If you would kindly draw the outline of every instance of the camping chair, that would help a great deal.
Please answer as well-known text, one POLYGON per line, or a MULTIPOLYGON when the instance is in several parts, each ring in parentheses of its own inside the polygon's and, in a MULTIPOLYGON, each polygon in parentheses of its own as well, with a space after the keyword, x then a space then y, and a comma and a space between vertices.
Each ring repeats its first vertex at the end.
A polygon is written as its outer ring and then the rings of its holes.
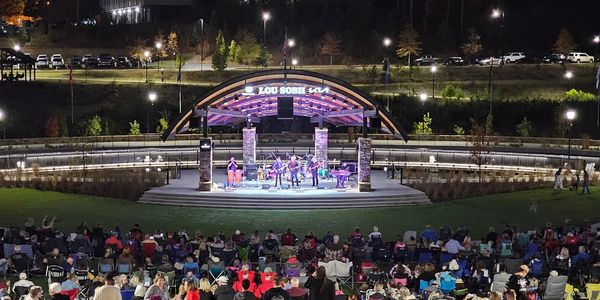
POLYGON ((17 286, 15 287, 14 287, 13 291, 15 295, 14 299, 20 299, 24 296, 28 294, 29 290, 30 287, 21 286, 17 286))
POLYGON ((419 281, 419 293, 422 293, 424 289, 430 286, 431 286, 431 282, 430 281, 420 280, 419 281))
POLYGON ((439 264, 440 266, 451 261, 452 261, 454 255, 446 252, 441 252, 439 258, 439 264))
POLYGON ((216 283, 216 279, 225 274, 225 270, 222 264, 214 264, 210 266, 209 271, 211 284, 212 285, 216 283))
POLYGON ((48 280, 48 284, 56 282, 61 283, 64 279, 64 270, 62 267, 55 265, 51 265, 47 267, 46 271, 46 275, 48 280))
POLYGON ((82 299, 86 299, 87 297, 88 292, 89 288, 90 280, 88 276, 88 270, 80 270, 76 269, 73 273, 77 277, 80 287, 81 285, 81 290, 79 290, 79 294, 77 296, 82 299))
POLYGON ((132 270, 132 268, 131 264, 126 264, 118 263, 116 267, 118 273, 121 274, 130 274, 132 270))
POLYGON ((326 273, 333 281, 338 280, 339 284, 349 289, 352 289, 354 282, 354 278, 352 274, 352 268, 353 264, 350 262, 345 263, 337 260, 333 260, 326 263, 320 262, 317 265, 322 266, 326 269, 326 273))
POLYGON ((183 273, 186 274, 191 271, 195 276, 198 276, 200 269, 198 262, 185 262, 184 264, 183 273))
POLYGON ((504 257, 508 257, 512 255, 512 243, 510 242, 502 242, 501 246, 500 255, 504 257))
POLYGON ((122 300, 131 300, 133 298, 135 290, 122 290, 120 291, 122 300))
MULTIPOLYGON (((550 276, 547 281, 546 288, 543 298, 545 300, 562 300, 565 296, 565 289, 567 284, 568 276, 550 276)), ((593 297, 589 299, 594 299, 593 297)))
POLYGON ((484 253, 482 252, 487 249, 488 253, 492 253, 493 251, 490 243, 480 243, 479 245, 479 249, 480 253, 484 253))
POLYGON ((302 264, 298 262, 299 263, 286 263, 285 266, 285 276, 289 278, 296 277, 300 277, 301 267, 302 269, 302 264))
POLYGON ((157 245, 154 243, 142 243, 144 258, 151 257, 149 258, 153 258, 156 253, 156 251, 157 245))
POLYGON ((11 267, 12 271, 16 274, 24 273, 29 274, 30 264, 30 259, 26 254, 22 253, 15 253, 10 256, 11 267))
POLYGON ((495 291, 503 292, 505 291, 507 282, 508 282, 511 275, 512 274, 504 273, 494 274, 492 285, 491 283, 490 290, 492 292, 497 292, 495 291))
POLYGON ((176 289, 175 280, 175 271, 171 271, 171 272, 164 273, 165 281, 169 289, 173 289, 174 290, 176 289))
POLYGON ((451 276, 446 276, 445 278, 441 279, 440 280, 440 290, 445 294, 449 294, 453 292, 456 288, 456 278, 455 278, 451 276))
POLYGON ((505 265, 507 269, 507 273, 514 273, 518 271, 520 266, 523 265, 523 260, 519 258, 506 258, 504 261, 504 265, 505 265))
POLYGON ((110 259, 103 259, 98 262, 98 272, 101 274, 106 274, 114 271, 114 262, 110 259))
POLYGON ((433 262, 433 256, 432 252, 428 251, 422 251, 424 252, 419 252, 418 257, 418 261, 421 263, 429 263, 433 262))
POLYGON ((587 284, 585 285, 587 294, 587 299, 600 299, 600 284, 596 283, 598 284, 587 284))

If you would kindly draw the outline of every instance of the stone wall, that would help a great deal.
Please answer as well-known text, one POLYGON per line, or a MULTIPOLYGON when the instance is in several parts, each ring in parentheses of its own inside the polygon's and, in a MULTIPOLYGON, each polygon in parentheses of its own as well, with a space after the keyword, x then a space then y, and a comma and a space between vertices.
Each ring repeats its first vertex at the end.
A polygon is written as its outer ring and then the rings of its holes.
POLYGON ((245 167, 249 164, 256 164, 256 127, 253 128, 243 128, 243 163, 245 167))
MULTIPOLYGON (((213 150, 211 146, 210 151, 202 152, 201 150, 199 153, 199 191, 210 191, 212 188, 212 178, 213 150)), ((211 142, 212 146, 212 138, 209 138, 211 142)))
POLYGON ((326 128, 315 128, 314 143, 315 141, 315 155, 318 161, 323 161, 326 166, 328 162, 328 129, 326 128))
POLYGON ((371 191, 371 180, 370 182, 371 168, 370 166, 371 162, 371 138, 359 138, 358 141, 359 150, 358 153, 358 179, 359 191, 371 191))

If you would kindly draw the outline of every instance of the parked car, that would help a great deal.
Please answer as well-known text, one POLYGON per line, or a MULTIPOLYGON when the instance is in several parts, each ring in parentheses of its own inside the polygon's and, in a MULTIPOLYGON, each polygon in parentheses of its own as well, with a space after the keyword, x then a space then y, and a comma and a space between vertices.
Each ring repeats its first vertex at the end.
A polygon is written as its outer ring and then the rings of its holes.
POLYGON ((59 68, 64 68, 65 66, 65 64, 64 59, 63 59, 61 54, 53 54, 50 60, 50 67, 58 69, 59 68))
POLYGON ((480 65, 489 65, 491 64, 495 65, 499 65, 502 63, 502 59, 501 58, 489 57, 479 58, 478 63, 480 65))
POLYGON ((95 57, 91 54, 86 54, 82 59, 82 66, 87 68, 92 67, 96 67, 98 66, 98 62, 96 57, 95 57))
POLYGON ((436 58, 430 55, 424 55, 414 61, 416 65, 420 66, 423 65, 431 65, 437 63, 439 60, 439 58, 436 58))
POLYGON ((593 63, 594 61, 594 57, 582 52, 572 52, 567 54, 567 61, 573 63, 593 63))
POLYGON ((107 53, 102 53, 104 54, 100 54, 97 60, 98 61, 97 66, 100 67, 116 67, 116 61, 114 57, 107 53))
POLYGON ((73 55, 69 60, 69 64, 72 68, 76 68, 81 67, 82 63, 82 61, 79 55, 73 55))
POLYGON ((35 66, 40 69, 43 68, 48 68, 49 66, 48 58, 46 54, 41 54, 37 56, 35 66))
POLYGON ((464 58, 457 56, 453 56, 455 57, 449 57, 444 64, 444 65, 449 66, 463 66, 467 64, 467 63, 464 58))
POLYGON ((130 61, 128 57, 124 56, 119 56, 117 60, 117 67, 122 68, 132 68, 133 66, 132 62, 130 61))
POLYGON ((525 58, 526 57, 524 53, 522 52, 510 52, 500 58, 506 63, 515 63, 525 58))
POLYGON ((566 54, 554 53, 551 55, 552 59, 552 63, 564 63, 566 59, 566 54))

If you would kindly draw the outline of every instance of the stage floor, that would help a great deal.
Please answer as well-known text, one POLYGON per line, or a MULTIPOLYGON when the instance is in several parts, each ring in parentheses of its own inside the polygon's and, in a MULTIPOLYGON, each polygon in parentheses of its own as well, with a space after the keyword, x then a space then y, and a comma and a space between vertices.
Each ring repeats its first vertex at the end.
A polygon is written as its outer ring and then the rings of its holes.
MULTIPOLYGON (((311 186, 312 180, 308 179, 300 183, 300 188, 279 189, 274 187, 274 180, 266 181, 254 181, 242 182, 242 187, 234 189, 223 189, 226 178, 225 169, 216 169, 213 174, 213 182, 218 187, 209 192, 201 192, 197 190, 198 182, 198 170, 182 170, 181 179, 171 180, 169 185, 154 188, 147 192, 140 198, 139 202, 144 203, 172 205, 230 208, 265 208, 276 209, 299 208, 305 209, 318 208, 331 208, 374 207, 391 206, 430 203, 426 195, 420 191, 401 185, 398 179, 388 179, 384 171, 376 170, 372 171, 371 178, 373 192, 358 192, 356 179, 351 178, 346 184, 347 188, 341 189, 336 187, 336 178, 320 180, 321 190, 311 186), (270 184, 270 189, 263 189, 263 183, 270 184)), ((284 186, 290 184, 284 180, 284 186)))

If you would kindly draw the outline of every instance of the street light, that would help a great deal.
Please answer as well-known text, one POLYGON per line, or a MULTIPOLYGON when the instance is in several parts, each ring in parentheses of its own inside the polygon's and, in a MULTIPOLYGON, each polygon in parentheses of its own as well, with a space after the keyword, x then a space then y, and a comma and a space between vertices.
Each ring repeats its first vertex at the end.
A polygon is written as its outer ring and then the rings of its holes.
POLYGON ((383 44, 385 47, 389 47, 390 46, 392 42, 390 38, 386 37, 383 40, 383 44))
POLYGON ((492 18, 496 19, 502 16, 503 15, 502 11, 501 11, 498 9, 493 9, 491 14, 492 18))
POLYGON ((568 86, 567 91, 571 89, 570 86, 570 82, 573 76, 573 73, 570 71, 565 72, 565 75, 564 75, 567 80, 568 86))
POLYGON ((594 59, 594 63, 596 63, 596 60, 598 56, 598 46, 600 42, 600 35, 595 35, 593 39, 593 42, 595 46, 595 52, 594 59))
POLYGON ((15 44, 13 48, 15 52, 16 50, 18 53, 21 49, 20 45, 19 44, 15 44))
POLYGON ((266 33, 266 28, 267 20, 268 22, 271 18, 271 16, 269 12, 264 12, 262 13, 263 25, 263 30, 264 36, 263 40, 264 42, 264 46, 265 50, 267 48, 266 33))
POLYGON ((422 92, 419 96, 419 98, 423 105, 427 99, 428 95, 427 94, 423 92, 423 94, 422 92))
POLYGON ((296 67, 297 66, 299 62, 298 63, 298 59, 294 58, 291 60, 291 62, 293 67, 296 67))
POLYGON ((157 50, 158 55, 158 59, 157 70, 160 70, 160 62, 162 58, 161 51, 161 50, 163 46, 161 42, 159 41, 155 43, 155 46, 157 50))
POLYGON ((151 115, 153 111, 153 107, 154 103, 158 98, 158 94, 156 92, 152 91, 148 93, 148 100, 150 101, 151 105, 150 109, 149 110, 147 118, 147 133, 150 133, 150 115, 151 115))
POLYGON ((568 159, 569 167, 570 169, 571 161, 571 146, 572 132, 572 128, 573 122, 576 117, 576 113, 573 109, 569 109, 565 112, 565 116, 569 123, 569 129, 568 148, 568 159))
MULTIPOLYGON (((489 113, 488 117, 490 121, 490 123, 493 118, 493 74, 494 58, 492 55, 491 59, 489 72, 488 79, 488 87, 489 109, 489 113)), ((503 50, 504 52, 503 45, 503 33, 505 17, 504 16, 504 11, 497 9, 492 9, 491 16, 492 20, 495 20, 501 18, 500 29, 500 50, 501 64, 503 61, 503 50)), ((490 125, 491 128, 491 122, 490 125)))
POLYGON ((293 39, 289 39, 288 41, 288 45, 290 48, 295 46, 295 40, 293 39))
POLYGON ((435 73, 438 71, 437 66, 433 65, 432 67, 431 65, 432 81, 432 99, 435 99, 435 73))
POLYGON ((145 50, 144 52, 145 62, 145 74, 146 78, 145 82, 148 83, 148 63, 151 54, 149 50, 145 50))

